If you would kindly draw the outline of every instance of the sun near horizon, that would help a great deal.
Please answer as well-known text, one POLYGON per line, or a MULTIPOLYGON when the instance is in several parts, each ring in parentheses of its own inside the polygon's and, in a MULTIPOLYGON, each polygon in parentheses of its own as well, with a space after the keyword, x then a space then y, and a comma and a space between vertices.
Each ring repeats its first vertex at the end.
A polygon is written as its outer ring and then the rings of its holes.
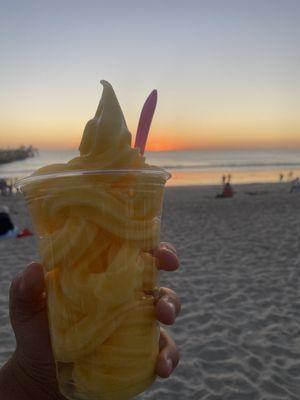
MULTIPOLYGON (((149 133, 146 150, 152 151, 220 150, 241 149, 300 149, 300 126, 296 123, 279 122, 273 123, 255 123, 255 121, 247 121, 243 123, 233 123, 209 120, 200 122, 195 119, 193 126, 183 120, 174 125, 159 119, 155 115, 149 133)), ((51 121, 40 119, 38 123, 30 121, 18 124, 14 122, 10 127, 9 121, 0 137, 0 148, 15 147, 32 145, 36 148, 53 150, 57 149, 78 149, 86 121, 90 118, 84 117, 74 120, 67 120, 55 121, 55 115, 51 121)), ((137 115, 133 115, 128 121, 128 127, 132 135, 132 146, 134 145, 137 115)))
MULTIPOLYGON (((212 135, 209 133, 198 133, 197 139, 184 134, 184 131, 181 135, 163 134, 156 134, 155 132, 149 134, 146 149, 148 151, 185 151, 208 150, 251 150, 274 149, 288 149, 300 150, 300 135, 274 135, 270 138, 263 135, 252 135, 252 138, 247 135, 240 135, 238 140, 234 134, 230 135, 212 135)), ((75 134, 68 134, 64 135, 60 133, 56 135, 48 133, 43 137, 37 135, 27 136, 27 141, 15 134, 12 140, 6 140, 0 139, 0 148, 16 148, 23 145, 27 146, 31 145, 37 149, 46 150, 77 150, 79 146, 82 132, 78 132, 75 134)), ((135 135, 132 135, 132 147, 134 144, 135 135)))
POLYGON ((171 8, 167 2, 155 0, 138 8, 134 2, 121 2, 116 10, 113 2, 102 4, 93 0, 89 8, 85 2, 75 2, 71 8, 62 2, 59 13, 52 2, 37 2, 29 0, 15 11, 14 2, 4 2, 1 21, 3 45, 2 49, 0 106, 0 147, 30 145, 40 148, 78 148, 85 124, 93 115, 98 104, 102 89, 99 81, 103 78, 112 84, 125 116, 129 129, 134 137, 141 108, 148 94, 154 89, 158 89, 158 102, 146 149, 154 151, 197 149, 254 148, 300 148, 299 85, 299 27, 300 4, 293 1, 277 2, 271 0, 246 2, 228 0, 225 7, 216 7, 214 2, 193 1, 187 7, 185 3, 174 0, 171 8), (99 15, 105 16, 99 24, 99 15))

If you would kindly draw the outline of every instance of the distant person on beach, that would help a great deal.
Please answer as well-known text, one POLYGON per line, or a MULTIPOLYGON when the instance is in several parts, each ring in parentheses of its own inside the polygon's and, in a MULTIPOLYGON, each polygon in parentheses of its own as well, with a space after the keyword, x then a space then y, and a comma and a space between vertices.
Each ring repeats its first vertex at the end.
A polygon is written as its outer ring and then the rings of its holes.
POLYGON ((282 182, 284 178, 284 174, 282 173, 280 173, 279 177, 279 181, 282 182))
POLYGON ((225 186, 227 182, 228 183, 230 184, 231 178, 231 174, 228 174, 226 177, 225 173, 223 176, 222 174, 221 180, 223 185, 225 186))
POLYGON ((216 197, 217 198, 228 198, 233 197, 234 193, 233 189, 229 182, 228 181, 225 185, 221 194, 217 194, 216 197))
POLYGON ((18 227, 14 225, 11 219, 8 207, 4 206, 0 206, 0 239, 7 238, 20 238, 30 236, 34 235, 33 234, 28 228, 19 229, 18 227))
POLYGON ((291 180, 292 180, 293 176, 293 171, 290 171, 288 174, 288 179, 291 180))
POLYGON ((228 181, 225 185, 222 195, 224 196, 222 197, 233 197, 233 190, 229 182, 228 181))
POLYGON ((0 189, 1 195, 5 195, 12 194, 12 184, 8 184, 6 180, 4 179, 0 179, 0 189))
MULTIPOLYGON (((30 263, 25 270, 14 278, 10 290, 10 316, 17 343, 16 348, 12 356, 0 370, 0 400, 66 400, 59 392, 56 377, 56 371, 50 341, 46 306, 44 272, 42 266, 37 263, 30 263)), ((156 364, 156 372, 159 377, 166 378, 170 375, 178 364, 179 354, 175 343, 163 328, 161 329, 159 353, 156 364)), ((175 292, 167 288, 161 288, 155 304, 156 318, 165 325, 172 325, 180 311, 180 301, 175 292)), ((167 243, 161 243, 156 253, 158 268, 167 271, 176 270, 180 265, 174 247, 167 243)))

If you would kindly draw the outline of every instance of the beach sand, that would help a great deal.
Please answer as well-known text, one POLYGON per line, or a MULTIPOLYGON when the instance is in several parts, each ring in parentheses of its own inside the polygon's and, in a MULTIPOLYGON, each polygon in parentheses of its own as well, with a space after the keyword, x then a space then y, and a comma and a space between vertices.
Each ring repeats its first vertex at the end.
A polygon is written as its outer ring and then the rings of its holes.
MULTIPOLYGON (((300 194, 290 194, 288 184, 275 184, 247 185, 235 186, 236 195, 229 199, 218 199, 214 197, 219 191, 219 187, 180 187, 167 189, 163 218, 162 240, 172 242, 177 246, 181 261, 181 269, 173 273, 163 273, 161 277, 162 285, 171 287, 178 292, 183 302, 182 312, 175 326, 170 329, 181 350, 181 361, 173 376, 166 381, 158 380, 139 400, 271 400, 280 399, 299 400, 300 396, 300 194)), ((35 238, 29 237, 20 239, 0 240, 0 365, 8 358, 15 345, 8 319, 8 291, 11 278, 24 267, 27 262, 37 259, 35 238)), ((0 198, 0 203, 8 205, 15 223, 20 227, 30 227, 30 222, 22 197, 16 195, 10 198, 0 198)))

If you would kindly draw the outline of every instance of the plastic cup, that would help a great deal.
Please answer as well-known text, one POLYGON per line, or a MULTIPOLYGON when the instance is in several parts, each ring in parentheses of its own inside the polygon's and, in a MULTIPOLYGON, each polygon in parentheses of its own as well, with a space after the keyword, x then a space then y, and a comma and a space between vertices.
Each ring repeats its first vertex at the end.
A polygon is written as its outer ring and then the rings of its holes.
POLYGON ((16 183, 25 196, 38 238, 39 250, 45 274, 51 342, 56 365, 58 383, 61 392, 67 399, 110 400, 123 400, 130 399, 147 388, 155 380, 155 363, 158 355, 159 325, 155 318, 154 305, 158 282, 157 269, 153 251, 159 242, 161 214, 165 181, 171 176, 164 170, 149 169, 145 170, 94 170, 61 172, 26 178, 16 183))

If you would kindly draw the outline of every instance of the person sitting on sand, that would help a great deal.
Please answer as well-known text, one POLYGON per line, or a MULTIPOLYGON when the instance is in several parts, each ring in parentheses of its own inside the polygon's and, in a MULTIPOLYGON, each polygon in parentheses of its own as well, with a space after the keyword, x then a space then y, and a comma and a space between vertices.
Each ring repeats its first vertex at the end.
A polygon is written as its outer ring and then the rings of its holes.
POLYGON ((224 186, 222 193, 217 195, 216 198, 226 198, 233 197, 234 192, 232 188, 232 187, 228 181, 224 186))
POLYGON ((233 190, 229 182, 228 181, 225 185, 224 189, 222 195, 223 193, 223 197, 233 197, 233 190))
POLYGON ((4 206, 0 206, 0 239, 13 238, 21 238, 34 235, 33 234, 27 227, 20 230, 17 226, 16 227, 13 223, 10 216, 8 207, 4 206))
MULTIPOLYGON (((23 272, 18 274, 12 282, 10 290, 10 316, 17 343, 16 348, 12 356, 0 370, 0 399, 11 400, 66 400, 59 392, 54 361, 50 343, 49 330, 46 307, 44 274, 42 266, 37 263, 30 263, 23 272)), ((160 341, 160 348, 156 364, 156 374, 163 378, 167 378, 178 364, 179 354, 175 343, 165 331, 161 328, 160 341)), ((161 288, 155 304, 156 318, 165 325, 172 325, 180 311, 180 301, 175 292, 167 288, 161 288)), ((156 253, 158 269, 169 271, 176 270, 180 265, 174 247, 167 243, 161 243, 156 253)))

